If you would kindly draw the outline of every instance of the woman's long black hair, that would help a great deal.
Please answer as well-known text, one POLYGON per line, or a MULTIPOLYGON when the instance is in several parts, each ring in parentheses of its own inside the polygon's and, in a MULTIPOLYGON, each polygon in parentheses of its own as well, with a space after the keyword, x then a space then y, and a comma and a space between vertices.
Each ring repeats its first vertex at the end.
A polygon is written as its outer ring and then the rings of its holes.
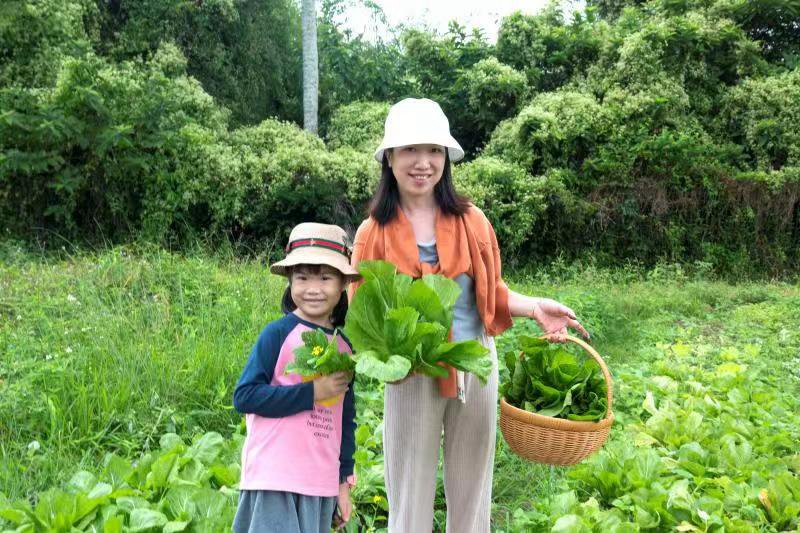
MULTIPOLYGON (((293 270, 301 268, 309 273, 313 275, 318 275, 321 270, 321 265, 300 264, 288 268, 287 276, 289 283, 284 292, 281 302, 281 309, 283 313, 287 314, 292 312, 297 309, 297 305, 293 300, 291 294, 291 282, 293 270)), ((340 328, 344 326, 346 316, 348 309, 348 300, 346 292, 343 291, 339 300, 331 313, 331 322, 334 328, 340 328)))
MULTIPOLYGON (((400 197, 396 179, 388 161, 388 149, 384 151, 382 162, 381 178, 369 206, 369 214, 381 225, 385 225, 397 216, 397 209, 400 204, 400 197)), ((463 215, 468 209, 470 205, 469 199, 457 193, 452 180, 450 156, 445 147, 445 162, 441 178, 434 188, 434 197, 438 206, 443 213, 451 215, 463 215)))

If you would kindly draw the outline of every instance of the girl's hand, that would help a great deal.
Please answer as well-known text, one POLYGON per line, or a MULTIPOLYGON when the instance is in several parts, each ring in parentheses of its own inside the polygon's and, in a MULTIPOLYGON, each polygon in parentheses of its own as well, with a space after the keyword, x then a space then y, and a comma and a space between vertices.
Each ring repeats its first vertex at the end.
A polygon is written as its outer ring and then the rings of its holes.
POLYGON ((591 336, 577 320, 574 311, 568 307, 554 300, 546 298, 538 298, 528 316, 536 320, 538 324, 550 341, 555 342, 565 342, 564 335, 567 335, 567 327, 573 328, 579 331, 584 338, 588 339, 591 336))
POLYGON ((350 373, 344 372, 337 372, 332 374, 322 376, 313 380, 314 394, 314 400, 319 401, 324 400, 342 395, 347 391, 351 377, 350 373))
POLYGON ((338 515, 339 520, 335 524, 336 528, 341 527, 349 521, 352 515, 353 507, 350 495, 350 487, 348 483, 341 483, 339 487, 339 493, 337 497, 338 515))

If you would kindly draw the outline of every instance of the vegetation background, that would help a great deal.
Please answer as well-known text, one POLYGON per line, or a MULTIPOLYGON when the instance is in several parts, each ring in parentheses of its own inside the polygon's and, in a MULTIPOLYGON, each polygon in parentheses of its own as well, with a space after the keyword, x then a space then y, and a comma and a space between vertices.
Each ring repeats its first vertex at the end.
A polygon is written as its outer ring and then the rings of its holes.
MULTIPOLYGON (((337 23, 349 1, 321 0, 318 19, 320 137, 302 131, 300 8, 294 0, 4 0, 0 13, 0 529, 24 531, 218 531, 228 528, 235 503, 242 424, 229 405, 232 387, 259 327, 278 314, 279 285, 265 270, 295 223, 311 219, 335 222, 352 231, 361 219, 379 173, 372 156, 390 103, 410 95, 439 100, 468 156, 453 169, 458 187, 488 214, 501 242, 508 280, 521 291, 558 298, 575 307, 617 376, 617 423, 606 450, 580 468, 550 469, 518 460, 499 439, 492 527, 508 531, 780 531, 800 528, 800 434, 794 413, 800 412, 797 269, 800 265, 800 3, 796 0, 590 0, 568 20, 557 1, 537 15, 514 14, 501 20, 496 43, 453 22, 447 32, 386 27, 378 40, 352 34, 337 23)), ((387 509, 382 479, 381 387, 362 381, 359 386, 358 516, 351 527, 384 528, 387 509)), ((532 326, 520 323, 497 341, 505 351, 532 326)), ((437 530, 444 526, 442 493, 437 496, 437 530)))

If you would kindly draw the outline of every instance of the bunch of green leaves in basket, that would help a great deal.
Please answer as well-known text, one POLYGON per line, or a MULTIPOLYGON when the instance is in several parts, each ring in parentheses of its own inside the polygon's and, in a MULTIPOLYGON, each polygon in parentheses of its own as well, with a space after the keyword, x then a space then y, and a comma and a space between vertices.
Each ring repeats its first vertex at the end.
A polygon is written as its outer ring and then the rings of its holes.
POLYGON ((440 363, 448 364, 460 370, 473 373, 485 384, 492 369, 492 362, 488 355, 488 350, 475 340, 455 342, 446 341, 453 319, 453 307, 460 293, 459 284, 441 275, 427 275, 414 281, 410 276, 397 273, 395 266, 385 261, 362 261, 358 268, 365 281, 358 289, 350 305, 344 330, 355 350, 356 372, 383 381, 394 381, 404 378, 412 371, 433 377, 446 377, 447 371, 440 363))
POLYGON ((605 415, 608 407, 606 398, 607 388, 603 375, 598 364, 589 358, 581 363, 574 354, 559 346, 552 346, 544 340, 522 335, 518 343, 523 355, 518 357, 516 352, 506 352, 505 361, 510 378, 501 385, 501 393, 509 404, 540 415, 580 421, 600 421, 605 415))
POLYGON ((341 371, 350 373, 355 367, 355 362, 350 355, 339 351, 337 341, 338 331, 335 332, 330 340, 322 330, 316 329, 305 331, 301 335, 304 344, 294 349, 295 361, 286 366, 285 373, 292 373, 304 376, 326 375, 341 371))
POLYGON ((188 446, 177 434, 164 434, 160 440, 160 449, 145 454, 133 462, 112 454, 107 455, 98 474, 85 471, 78 471, 63 488, 51 488, 39 494, 35 506, 27 501, 11 502, 0 492, 0 531, 103 531, 109 533, 157 531, 169 532, 186 531, 229 531, 235 513, 238 491, 234 489, 240 478, 239 454, 241 447, 241 436, 226 440, 218 433, 208 432, 188 446))

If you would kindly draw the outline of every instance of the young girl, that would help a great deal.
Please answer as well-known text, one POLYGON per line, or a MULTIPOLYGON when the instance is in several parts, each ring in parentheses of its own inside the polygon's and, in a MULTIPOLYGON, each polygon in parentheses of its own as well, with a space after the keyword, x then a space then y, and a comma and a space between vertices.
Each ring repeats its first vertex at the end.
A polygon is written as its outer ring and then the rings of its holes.
MULTIPOLYGON (((270 272, 288 277, 289 283, 282 300, 283 317, 268 324, 260 334, 234 392, 234 408, 246 416, 247 436, 243 447, 239 503, 233 526, 235 533, 329 533, 336 509, 340 522, 349 520, 352 509, 349 491, 353 483, 355 414, 352 376, 342 372, 325 376, 303 383, 299 374, 285 374, 285 366, 294 361, 293 350, 302 344, 301 333, 310 329, 322 329, 331 338, 335 329, 343 326, 347 309, 346 284, 359 278, 358 272, 350 265, 345 231, 337 226, 303 222, 291 231, 285 259, 272 265, 270 272), (344 394, 344 399, 331 407, 324 407, 317 402, 344 394)), ((339 334, 338 338, 340 352, 352 353, 348 341, 339 334)))

